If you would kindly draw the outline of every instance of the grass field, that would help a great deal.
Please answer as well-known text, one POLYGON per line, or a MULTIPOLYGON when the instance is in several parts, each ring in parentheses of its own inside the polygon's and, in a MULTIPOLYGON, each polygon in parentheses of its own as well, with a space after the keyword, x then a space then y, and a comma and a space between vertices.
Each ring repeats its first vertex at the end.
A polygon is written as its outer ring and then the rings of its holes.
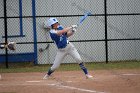
MULTIPOLYGON (((90 70, 102 70, 117 69, 140 69, 140 62, 109 62, 108 64, 104 63, 86 63, 86 67, 90 70)), ((33 64, 29 63, 20 63, 16 64, 10 64, 9 68, 8 69, 3 66, 4 67, 0 67, 0 73, 6 73, 21 72, 44 72, 48 70, 48 68, 52 65, 38 65, 34 66, 33 64)), ((80 70, 80 69, 78 65, 79 64, 61 64, 58 70, 56 71, 67 71, 80 70)))

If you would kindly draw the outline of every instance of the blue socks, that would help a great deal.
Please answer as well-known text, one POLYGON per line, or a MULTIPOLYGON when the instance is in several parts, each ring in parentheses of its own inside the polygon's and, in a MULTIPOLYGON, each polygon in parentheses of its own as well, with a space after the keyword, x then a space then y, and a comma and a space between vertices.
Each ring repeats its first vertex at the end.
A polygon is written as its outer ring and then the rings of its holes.
POLYGON ((84 66, 83 62, 79 64, 80 68, 82 69, 85 74, 88 74, 87 68, 84 66))
POLYGON ((47 74, 50 75, 55 71, 50 70, 52 69, 51 68, 49 69, 47 74))

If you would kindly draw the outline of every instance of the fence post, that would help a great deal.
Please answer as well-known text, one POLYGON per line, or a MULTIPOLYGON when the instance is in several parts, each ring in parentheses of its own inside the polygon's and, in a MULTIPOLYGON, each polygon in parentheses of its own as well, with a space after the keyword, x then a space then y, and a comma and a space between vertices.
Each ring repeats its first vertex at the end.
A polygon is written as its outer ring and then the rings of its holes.
POLYGON ((35 6, 36 8, 35 4, 35 0, 32 0, 32 8, 33 22, 33 30, 34 44, 34 59, 37 59, 35 60, 34 60, 34 64, 37 65, 38 64, 37 53, 37 38, 36 25, 36 11, 35 6))
POLYGON ((106 63, 108 63, 108 44, 107 31, 107 0, 104 0, 104 8, 105 20, 105 46, 106 58, 106 63))
MULTIPOLYGON (((6 4, 6 0, 3 0, 4 6, 4 26, 5 38, 5 44, 7 44, 7 17, 6 4)), ((5 58, 6 62, 5 65, 6 63, 6 68, 10 67, 8 65, 8 51, 6 47, 5 49, 5 56, 6 54, 5 58)))

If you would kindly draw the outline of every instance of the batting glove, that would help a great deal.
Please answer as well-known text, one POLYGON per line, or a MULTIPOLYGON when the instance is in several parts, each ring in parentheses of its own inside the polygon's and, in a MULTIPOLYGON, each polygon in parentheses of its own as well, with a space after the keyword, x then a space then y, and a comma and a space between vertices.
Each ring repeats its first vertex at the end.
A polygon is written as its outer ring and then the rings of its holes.
POLYGON ((77 25, 73 25, 71 26, 73 30, 73 28, 75 28, 79 27, 77 25))
POLYGON ((70 31, 75 32, 77 31, 76 28, 74 28, 70 31))

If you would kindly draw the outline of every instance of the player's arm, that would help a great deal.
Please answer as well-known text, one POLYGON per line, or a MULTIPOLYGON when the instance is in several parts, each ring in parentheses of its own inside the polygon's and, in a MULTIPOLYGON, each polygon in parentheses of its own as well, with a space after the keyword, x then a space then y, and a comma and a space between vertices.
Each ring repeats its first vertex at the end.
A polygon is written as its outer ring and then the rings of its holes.
POLYGON ((72 29, 72 27, 66 27, 68 28, 64 28, 63 30, 56 31, 58 32, 56 34, 60 36, 61 35, 68 32, 68 31, 72 29))
MULTIPOLYGON (((69 31, 73 31, 73 29, 77 28, 77 25, 73 25, 70 27, 65 28, 62 30, 57 31, 57 35, 59 35, 59 36, 65 33, 69 34, 68 33, 69 31)), ((71 34, 71 33, 70 32, 70 34, 71 34)))
POLYGON ((69 37, 73 35, 76 31, 76 28, 73 28, 73 29, 67 32, 67 37, 69 37))

